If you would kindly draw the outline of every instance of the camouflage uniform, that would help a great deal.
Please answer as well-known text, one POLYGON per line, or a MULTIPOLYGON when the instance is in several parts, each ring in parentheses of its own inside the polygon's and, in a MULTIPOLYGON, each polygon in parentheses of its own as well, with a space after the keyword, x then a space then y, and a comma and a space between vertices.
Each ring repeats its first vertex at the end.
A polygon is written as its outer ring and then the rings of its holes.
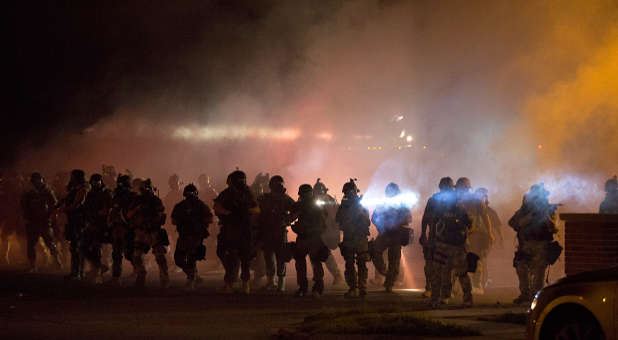
POLYGON ((205 249, 202 243, 204 238, 209 237, 208 227, 212 222, 213 216, 209 207, 205 204, 195 195, 188 195, 184 200, 175 205, 171 215, 173 224, 177 226, 178 236, 174 257, 175 262, 178 267, 182 268, 187 276, 188 284, 193 285, 197 277, 197 270, 196 261, 205 259, 205 249))
POLYGON ((613 177, 606 181, 605 186, 606 196, 603 202, 600 204, 599 213, 604 214, 618 214, 618 180, 617 176, 613 176, 613 177))
POLYGON ((53 227, 53 220, 55 213, 57 201, 53 191, 44 184, 42 187, 36 188, 25 193, 21 201, 22 209, 26 223, 27 245, 27 253, 31 268, 34 269, 36 264, 36 254, 35 245, 39 242, 39 238, 43 238, 45 244, 49 249, 57 264, 60 265, 61 261, 59 252, 57 248, 57 242, 53 227))
POLYGON ((448 190, 434 194, 427 202, 422 219, 422 228, 421 237, 418 241, 421 243, 425 262, 424 271, 426 284, 425 287, 426 292, 432 292, 432 287, 431 280, 434 274, 433 271, 433 256, 435 248, 435 232, 436 214, 443 197, 449 194, 448 190))
POLYGON ((166 247, 170 244, 165 231, 162 227, 165 222, 164 206, 159 198, 150 190, 142 190, 141 194, 137 196, 127 214, 131 222, 130 225, 134 233, 134 247, 133 264, 136 270, 136 286, 141 287, 145 284, 145 280, 147 272, 144 262, 144 257, 151 248, 159 269, 161 287, 165 287, 169 284, 168 267, 165 255, 167 251, 166 247))
POLYGON ((296 245, 294 256, 297 275, 297 281, 299 288, 297 295, 302 296, 306 294, 308 289, 307 268, 306 256, 308 255, 313 269, 313 278, 314 284, 312 288, 313 293, 322 294, 324 289, 324 271, 322 263, 321 254, 324 249, 328 250, 321 240, 321 236, 325 228, 325 223, 326 213, 321 207, 317 205, 311 194, 305 198, 301 197, 294 205, 292 209, 293 216, 298 216, 298 220, 292 225, 292 230, 297 234, 296 245))
MULTIPOLYGON (((331 250, 337 249, 340 243, 341 233, 335 220, 337 210, 339 206, 333 197, 325 193, 322 194, 316 193, 314 185, 314 195, 316 199, 316 202, 321 202, 327 214, 326 221, 326 227, 324 232, 321 237, 324 244, 331 250)), ((328 272, 334 277, 333 284, 334 285, 344 282, 336 260, 332 252, 331 252, 325 263, 328 272)))
POLYGON ((343 231, 343 241, 340 246, 342 255, 345 261, 345 270, 344 275, 350 290, 348 295, 355 295, 358 288, 360 295, 365 295, 368 272, 366 262, 370 260, 370 256, 368 246, 369 227, 371 223, 369 219, 369 213, 360 203, 361 197, 350 197, 344 196, 337 212, 336 219, 340 229, 343 231))
POLYGON ((376 208, 372 216, 371 220, 378 230, 379 234, 374 243, 374 252, 373 260, 375 267, 378 272, 386 277, 384 285, 389 292, 392 289, 399 274, 401 258, 401 239, 399 231, 399 226, 407 226, 411 221, 412 218, 409 207, 402 205, 396 207, 381 205, 376 208), (383 254, 384 250, 388 250, 388 270, 385 264, 383 254))
POLYGON ((558 206, 549 204, 544 194, 539 196, 539 190, 545 190, 535 185, 525 197, 522 206, 509 221, 509 225, 517 232, 518 246, 513 263, 519 279, 520 295, 514 302, 518 303, 529 302, 535 293, 543 287, 544 276, 548 266, 547 259, 547 249, 553 238, 553 234, 557 232, 555 225, 555 211, 558 206))
POLYGON ((70 242, 71 264, 71 270, 68 278, 83 279, 84 259, 84 254, 82 253, 84 240, 84 233, 87 223, 87 218, 84 204, 87 194, 90 190, 90 185, 83 180, 74 181, 72 178, 67 190, 68 192, 64 202, 65 211, 67 216, 67 224, 65 228, 66 239, 70 242))
POLYGON ((251 279, 250 267, 251 261, 255 256, 255 248, 254 244, 255 238, 253 229, 254 225, 252 218, 252 210, 257 208, 257 202, 247 186, 243 185, 238 187, 229 187, 220 193, 215 200, 215 213, 218 206, 230 212, 227 216, 217 213, 221 225, 220 232, 218 236, 217 253, 225 268, 225 273, 224 280, 227 285, 233 285, 238 279, 238 273, 240 268, 241 274, 241 279, 245 284, 251 279))
POLYGON ((433 264, 434 276, 432 280, 432 291, 431 298, 433 307, 437 307, 439 303, 450 297, 452 288, 452 283, 451 278, 452 272, 458 278, 463 290, 464 296, 464 304, 469 305, 472 303, 471 282, 467 272, 466 252, 465 247, 468 233, 471 227, 471 221, 465 211, 461 208, 453 200, 444 202, 444 206, 436 212, 436 237, 435 248, 433 256, 433 264))
POLYGON ((133 230, 130 229, 127 218, 127 213, 131 205, 136 199, 137 194, 133 192, 127 181, 126 186, 119 183, 114 192, 112 203, 112 207, 109 215, 108 226, 110 229, 112 245, 112 277, 114 281, 118 282, 122 272, 122 265, 123 255, 129 262, 133 262, 133 230))
POLYGON ((258 238, 263 250, 265 263, 265 269, 269 282, 272 283, 275 272, 275 261, 276 263, 276 274, 279 278, 280 283, 286 274, 286 264, 283 259, 283 254, 285 246, 287 242, 287 225, 289 225, 289 215, 295 202, 290 196, 284 193, 277 193, 271 192, 263 195, 258 199, 260 208, 259 225, 259 231, 258 238))
POLYGON ((101 260, 101 246, 104 241, 105 235, 108 229, 107 223, 109 212, 112 206, 113 197, 111 191, 103 186, 99 187, 93 185, 92 188, 88 193, 84 203, 84 207, 87 218, 87 225, 84 231, 84 240, 81 251, 85 258, 91 262, 97 275, 97 279, 100 280, 100 276, 103 271, 107 270, 107 267, 103 266, 101 260))

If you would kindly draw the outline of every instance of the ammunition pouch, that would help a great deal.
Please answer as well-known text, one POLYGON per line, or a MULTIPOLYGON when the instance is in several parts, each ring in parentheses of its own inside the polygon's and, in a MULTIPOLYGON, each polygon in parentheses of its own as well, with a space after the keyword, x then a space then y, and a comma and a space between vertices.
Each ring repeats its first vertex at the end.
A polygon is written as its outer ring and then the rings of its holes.
POLYGON ((469 273, 473 273, 476 272, 478 264, 478 260, 481 258, 476 254, 471 252, 468 252, 466 256, 467 269, 465 270, 469 273))
POLYGON ((402 226, 398 227, 398 234, 401 246, 406 246, 411 243, 412 243, 414 236, 414 230, 408 227, 407 227, 402 226))

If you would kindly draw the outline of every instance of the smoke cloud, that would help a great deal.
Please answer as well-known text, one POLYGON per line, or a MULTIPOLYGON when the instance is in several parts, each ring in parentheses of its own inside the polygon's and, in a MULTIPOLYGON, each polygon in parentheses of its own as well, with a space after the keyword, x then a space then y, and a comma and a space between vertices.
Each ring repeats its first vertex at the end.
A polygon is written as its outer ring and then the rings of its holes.
POLYGON ((26 58, 18 63, 17 72, 38 64, 36 70, 17 75, 19 96, 7 109, 21 120, 6 137, 9 148, 5 162, 23 171, 81 168, 96 172, 104 162, 166 184, 168 175, 176 171, 187 184, 203 172, 213 174, 222 182, 226 173, 238 167, 252 176, 261 171, 283 175, 292 194, 300 183, 312 183, 320 176, 335 195, 350 177, 358 178, 360 188, 378 195, 391 180, 423 199, 436 189, 440 176, 469 177, 474 187, 488 187, 493 204, 513 208, 532 183, 545 180, 554 201, 563 201, 571 211, 595 210, 602 195, 602 181, 616 172, 618 112, 618 8, 614 1, 537 2, 479 1, 372 1, 309 2, 269 1, 251 2, 201 1, 153 5, 139 1, 97 8, 15 9, 52 30, 23 30, 15 46, 26 58), (40 56, 41 48, 57 52, 40 56), (35 104, 23 106, 32 97, 35 104))

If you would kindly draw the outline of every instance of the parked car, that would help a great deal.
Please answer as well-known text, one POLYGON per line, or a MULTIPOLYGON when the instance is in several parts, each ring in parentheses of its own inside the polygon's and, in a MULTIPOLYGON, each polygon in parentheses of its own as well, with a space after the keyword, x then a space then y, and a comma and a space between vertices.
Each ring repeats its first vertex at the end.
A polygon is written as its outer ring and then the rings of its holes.
POLYGON ((618 293, 618 266, 609 269, 585 272, 563 278, 557 282, 544 288, 537 293, 529 309, 527 329, 528 339, 540 340, 551 339, 578 340, 576 339, 588 340, 597 339, 614 340, 618 338, 618 304, 616 300, 618 293))

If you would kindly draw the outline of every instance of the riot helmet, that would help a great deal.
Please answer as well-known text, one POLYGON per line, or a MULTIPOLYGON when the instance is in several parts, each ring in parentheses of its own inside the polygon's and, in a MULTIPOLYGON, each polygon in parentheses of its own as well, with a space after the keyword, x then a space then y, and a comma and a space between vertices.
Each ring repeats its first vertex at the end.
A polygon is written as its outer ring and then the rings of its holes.
POLYGON ((618 189, 618 176, 613 176, 613 177, 606 181, 605 186, 605 191, 608 193, 612 193, 617 191, 618 189))
POLYGON ((393 197, 400 194, 401 192, 400 188, 399 187, 396 183, 391 182, 386 186, 385 193, 387 197, 393 197))
POLYGON ((328 189, 323 182, 322 183, 320 178, 319 177, 313 187, 314 194, 319 195, 324 195, 327 193, 328 189))
POLYGON ((97 189, 103 188, 104 186, 103 178, 101 174, 96 173, 92 175, 91 176, 89 182, 92 187, 92 188, 97 189))
POLYGON ((70 181, 76 184, 82 184, 86 182, 85 177, 85 172, 82 170, 78 169, 74 169, 71 173, 71 179, 70 181))
POLYGON ((299 187, 298 194, 301 199, 304 198, 312 197, 313 195, 313 190, 310 184, 303 184, 299 187))
POLYGON ((193 183, 186 185, 183 191, 183 195, 185 198, 194 197, 198 197, 198 190, 196 186, 193 183))
POLYGON ((34 187, 38 189, 44 187, 45 185, 45 180, 43 176, 39 173, 38 172, 34 172, 31 176, 30 181, 34 187))
POLYGON ((139 189, 142 194, 147 193, 151 193, 155 190, 154 189, 152 185, 152 182, 150 178, 143 180, 140 183, 139 189))
POLYGON ((440 179, 439 186, 440 191, 449 191, 454 189, 455 185, 452 178, 450 177, 444 177, 440 179))
POLYGON ((269 181, 269 187, 272 193, 273 192, 284 193, 286 190, 284 186, 284 182, 283 178, 279 175, 274 175, 276 176, 271 177, 269 181))
POLYGON ((169 177, 168 182, 169 188, 173 191, 178 191, 180 188, 180 179, 178 175, 176 174, 174 174, 169 177))
POLYGON ((470 190, 471 188, 471 184, 470 180, 466 177, 462 177, 458 179, 455 185, 455 187, 457 190, 458 191, 462 191, 466 192, 470 190))
POLYGON ((129 176, 127 175, 118 175, 116 182, 117 183, 117 187, 123 187, 121 188, 131 189, 131 180, 129 176))
POLYGON ((360 191, 355 183, 356 179, 351 178, 350 181, 346 182, 343 186, 342 191, 343 194, 344 192, 344 196, 353 196, 357 195, 360 191))
POLYGON ((226 182, 228 186, 238 188, 246 186, 246 175, 243 171, 237 170, 234 171, 228 175, 227 180, 226 182))

